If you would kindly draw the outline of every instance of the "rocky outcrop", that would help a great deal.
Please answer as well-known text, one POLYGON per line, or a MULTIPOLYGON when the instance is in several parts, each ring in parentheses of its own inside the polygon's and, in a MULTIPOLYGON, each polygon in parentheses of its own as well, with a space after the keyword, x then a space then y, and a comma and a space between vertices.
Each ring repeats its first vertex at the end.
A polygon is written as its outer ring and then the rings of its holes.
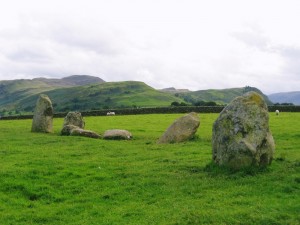
POLYGON ((103 136, 104 139, 111 140, 128 140, 132 139, 132 135, 129 131, 125 130, 115 129, 111 129, 113 130, 106 130, 103 136))
POLYGON ((166 143, 174 143, 186 141, 192 139, 197 131, 197 130, 200 125, 200 120, 198 115, 194 112, 192 112, 178 119, 169 127, 158 141, 159 144, 166 143))
POLYGON ((214 162, 219 165, 226 166, 234 169, 238 169, 251 166, 266 166, 271 164, 275 148, 273 137, 269 129, 269 116, 267 106, 263 98, 255 92, 249 92, 244 95, 236 98, 228 105, 223 110, 213 125, 212 144, 212 157, 214 162))
POLYGON ((36 105, 34 112, 33 118, 31 131, 34 132, 38 132, 49 133, 53 132, 53 109, 51 101, 47 95, 41 94, 38 99, 36 105))

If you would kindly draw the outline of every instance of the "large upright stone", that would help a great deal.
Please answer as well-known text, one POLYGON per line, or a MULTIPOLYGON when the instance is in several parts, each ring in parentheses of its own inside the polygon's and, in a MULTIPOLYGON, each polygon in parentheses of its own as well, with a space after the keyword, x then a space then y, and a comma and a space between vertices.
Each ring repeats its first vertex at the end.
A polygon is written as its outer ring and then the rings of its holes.
POLYGON ((223 165, 234 169, 238 169, 251 166, 266 166, 271 164, 275 147, 274 141, 269 129, 269 118, 267 105, 259 94, 255 92, 249 92, 244 95, 236 98, 226 107, 223 110, 213 125, 212 144, 212 157, 214 162, 219 165, 223 165))
POLYGON ((193 138, 200 124, 200 120, 197 114, 198 113, 192 112, 178 119, 172 124, 170 126, 158 141, 159 144, 166 143, 174 143, 186 141, 193 138))
POLYGON ((69 112, 64 119, 64 122, 63 127, 68 126, 66 125, 71 125, 84 129, 85 125, 85 123, 82 116, 80 112, 69 112))
POLYGON ((33 118, 31 131, 34 132, 40 132, 49 133, 53 132, 53 109, 51 101, 47 95, 41 94, 38 99, 36 105, 33 118))

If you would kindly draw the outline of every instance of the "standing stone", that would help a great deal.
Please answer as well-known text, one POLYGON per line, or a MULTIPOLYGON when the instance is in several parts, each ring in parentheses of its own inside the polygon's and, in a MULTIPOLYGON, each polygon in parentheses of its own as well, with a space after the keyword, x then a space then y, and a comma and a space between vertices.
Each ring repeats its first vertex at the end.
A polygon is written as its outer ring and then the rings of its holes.
POLYGON ((269 117, 267 105, 261 96, 255 92, 249 92, 244 95, 236 98, 226 107, 223 110, 213 125, 212 144, 212 157, 214 162, 219 165, 227 166, 234 169, 238 169, 251 166, 266 166, 271 164, 275 148, 273 137, 269 129, 269 117))
POLYGON ((33 118, 31 131, 34 132, 40 132, 49 133, 53 132, 53 109, 51 101, 47 95, 41 94, 38 99, 36 105, 33 118))
POLYGON ((69 112, 65 118, 64 117, 64 122, 63 127, 68 126, 66 125, 71 125, 84 129, 85 125, 85 123, 82 116, 80 112, 69 112))
POLYGON ((159 144, 166 143, 174 143, 186 141, 192 139, 197 131, 198 128, 200 124, 200 120, 197 114, 198 113, 192 112, 178 119, 169 127, 158 141, 159 144))

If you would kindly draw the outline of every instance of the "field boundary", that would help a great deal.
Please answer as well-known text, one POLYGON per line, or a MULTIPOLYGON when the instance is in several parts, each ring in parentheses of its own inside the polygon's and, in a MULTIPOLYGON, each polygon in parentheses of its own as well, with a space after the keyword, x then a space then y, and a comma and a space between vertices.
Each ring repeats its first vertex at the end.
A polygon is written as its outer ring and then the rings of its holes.
MULTIPOLYGON (((150 114, 163 114, 186 113, 192 112, 203 113, 220 113, 225 106, 184 106, 180 107, 167 107, 137 108, 115 109, 98 110, 88 111, 81 111, 82 116, 106 116, 108 112, 115 112, 116 115, 127 115, 150 114)), ((275 110, 279 110, 281 112, 300 112, 300 106, 268 106, 269 112, 275 112, 275 110)), ((32 119, 34 115, 30 114, 31 115, 20 115, 4 116, 0 118, 2 120, 28 119, 32 119)), ((66 116, 68 112, 62 112, 58 113, 54 113, 54 118, 62 118, 66 116)))

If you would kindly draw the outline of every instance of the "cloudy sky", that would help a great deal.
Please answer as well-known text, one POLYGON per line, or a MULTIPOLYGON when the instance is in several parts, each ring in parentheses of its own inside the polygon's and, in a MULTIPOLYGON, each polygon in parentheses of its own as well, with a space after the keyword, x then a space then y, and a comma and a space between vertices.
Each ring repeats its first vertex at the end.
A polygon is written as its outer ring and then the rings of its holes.
POLYGON ((300 91, 300 0, 128 0, 10 0, 2 2, 0 12, 0 80, 41 77, 56 78, 77 74, 86 74, 100 77, 107 81, 140 80, 155 88, 175 87, 196 90, 250 86, 257 87, 267 94, 288 91, 300 91))

